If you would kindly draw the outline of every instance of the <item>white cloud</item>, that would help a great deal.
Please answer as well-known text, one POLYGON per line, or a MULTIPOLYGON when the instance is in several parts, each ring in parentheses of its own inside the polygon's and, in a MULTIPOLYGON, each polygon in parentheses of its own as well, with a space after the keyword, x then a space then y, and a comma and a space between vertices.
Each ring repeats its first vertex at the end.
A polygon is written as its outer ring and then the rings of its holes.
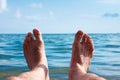
POLYGON ((6 11, 7 11, 7 0, 0 0, 0 13, 6 11))
POLYGON ((21 13, 20 9, 17 9, 15 14, 16 18, 21 18, 21 13))
POLYGON ((43 5, 40 3, 33 3, 30 5, 28 5, 32 8, 43 8, 43 5))
POLYGON ((119 4, 120 2, 120 0, 97 0, 98 3, 109 4, 119 4))

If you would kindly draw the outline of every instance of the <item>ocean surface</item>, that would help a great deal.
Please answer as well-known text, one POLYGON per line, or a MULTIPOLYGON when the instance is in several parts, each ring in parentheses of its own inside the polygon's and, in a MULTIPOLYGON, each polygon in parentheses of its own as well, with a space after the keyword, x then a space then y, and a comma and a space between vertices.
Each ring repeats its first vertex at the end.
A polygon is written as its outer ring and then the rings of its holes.
MULTIPOLYGON (((94 73, 100 76, 104 77, 109 80, 120 80, 120 34, 116 34, 89 34, 92 38, 94 42, 95 50, 94 49, 94 54, 89 71, 90 73, 94 73)), ((45 43, 46 56, 47 56, 50 72, 50 76, 51 80, 68 80, 68 72, 71 56, 72 45, 74 38, 74 34, 43 34, 43 38, 45 43)), ((22 44, 24 40, 25 34, 0 34, 0 80, 4 80, 7 77, 12 75, 16 75, 22 72, 29 71, 29 70, 27 67, 26 62, 24 57, 23 52, 22 44)))

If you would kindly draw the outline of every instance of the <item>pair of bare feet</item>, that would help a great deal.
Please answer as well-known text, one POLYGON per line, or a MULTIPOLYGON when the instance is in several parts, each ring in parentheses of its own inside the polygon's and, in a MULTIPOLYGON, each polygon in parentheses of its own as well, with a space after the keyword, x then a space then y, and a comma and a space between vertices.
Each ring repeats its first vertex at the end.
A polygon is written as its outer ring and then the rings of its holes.
MULTIPOLYGON (((34 29, 33 31, 33 35, 31 32, 28 33, 26 37, 23 45, 24 51, 24 55, 26 59, 26 61, 30 70, 29 72, 25 72, 17 76, 13 76, 8 78, 7 80, 49 80, 49 74, 48 65, 45 53, 44 44, 41 33, 40 32, 38 29, 34 29)), ((88 74, 87 71, 90 65, 91 60, 93 55, 93 49, 94 51, 93 43, 91 39, 88 35, 84 33, 80 30, 76 33, 72 48, 72 56, 70 65, 69 74, 69 80, 105 80, 105 79, 94 74, 88 74)))

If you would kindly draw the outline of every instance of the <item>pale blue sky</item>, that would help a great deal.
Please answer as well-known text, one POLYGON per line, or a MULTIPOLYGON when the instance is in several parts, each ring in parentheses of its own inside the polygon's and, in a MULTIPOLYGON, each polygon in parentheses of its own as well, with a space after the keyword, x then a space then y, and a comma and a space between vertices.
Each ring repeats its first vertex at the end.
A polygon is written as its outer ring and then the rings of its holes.
POLYGON ((32 30, 34 27, 38 27, 42 33, 75 33, 78 29, 82 29, 84 31, 88 33, 109 33, 113 32, 114 33, 119 32, 120 34, 120 0, 0 0, 0 33, 25 33, 32 30))

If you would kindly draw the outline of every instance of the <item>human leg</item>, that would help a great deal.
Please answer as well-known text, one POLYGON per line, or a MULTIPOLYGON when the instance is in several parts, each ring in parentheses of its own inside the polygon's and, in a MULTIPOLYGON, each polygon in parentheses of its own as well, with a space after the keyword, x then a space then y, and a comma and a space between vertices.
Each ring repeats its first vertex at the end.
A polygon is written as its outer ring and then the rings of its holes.
POLYGON ((90 64, 93 54, 94 47, 93 44, 92 40, 87 34, 83 33, 84 32, 80 30, 76 33, 72 48, 72 56, 70 65, 69 76, 69 80, 105 80, 105 79, 94 74, 91 74, 87 73, 87 72, 89 68, 90 64))
POLYGON ((30 70, 29 72, 25 72, 17 76, 10 77, 6 80, 49 80, 49 74, 48 65, 45 53, 44 47, 44 43, 42 39, 42 36, 39 30, 38 29, 34 29, 33 31, 33 35, 31 32, 28 33, 24 41, 23 47, 24 49, 24 55, 26 59, 27 64, 30 70))

